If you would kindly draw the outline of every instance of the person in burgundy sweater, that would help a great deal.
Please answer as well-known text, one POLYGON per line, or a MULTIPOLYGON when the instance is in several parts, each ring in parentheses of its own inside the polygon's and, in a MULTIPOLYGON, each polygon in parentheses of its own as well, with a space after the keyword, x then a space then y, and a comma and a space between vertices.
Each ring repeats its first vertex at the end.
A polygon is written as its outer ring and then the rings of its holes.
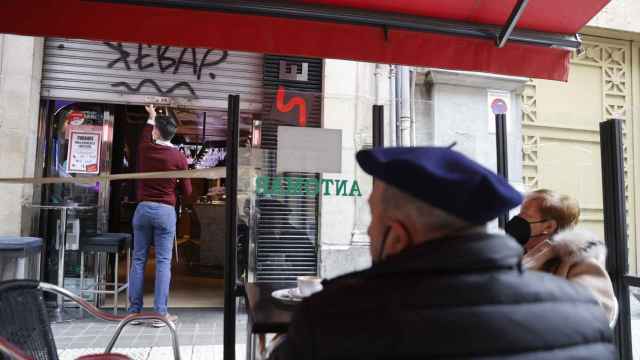
MULTIPOLYGON (((171 276, 172 249, 176 232, 176 216, 175 207, 178 188, 183 196, 189 196, 192 190, 190 180, 186 179, 162 178, 164 179, 146 179, 137 181, 137 191, 139 203, 135 211, 133 219, 134 243, 133 258, 129 282, 129 313, 140 313, 143 307, 144 281, 144 272, 151 243, 155 246, 156 262, 154 296, 154 310, 165 316, 171 321, 176 321, 177 317, 168 314, 167 306, 171 276)), ((187 159, 170 141, 176 133, 177 125, 172 116, 157 116, 153 105, 146 106, 149 117, 142 134, 138 150, 138 172, 176 171, 187 169, 187 159)), ((156 327, 166 326, 164 322, 155 321, 151 324, 156 327)))

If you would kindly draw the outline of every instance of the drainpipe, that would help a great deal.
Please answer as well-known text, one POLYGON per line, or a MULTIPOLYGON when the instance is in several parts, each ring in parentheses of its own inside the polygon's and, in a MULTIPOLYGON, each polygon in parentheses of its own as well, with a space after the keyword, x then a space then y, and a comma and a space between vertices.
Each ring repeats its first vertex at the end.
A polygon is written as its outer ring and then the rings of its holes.
POLYGON ((382 104, 381 100, 382 79, 383 65, 381 64, 376 64, 375 67, 374 75, 375 83, 375 95, 374 104, 376 105, 380 105, 382 104))
POLYGON ((400 137, 399 146, 411 146, 411 140, 410 128, 411 124, 411 112, 410 89, 411 87, 409 69, 407 66, 400 66, 398 75, 399 81, 400 101, 399 105, 400 109, 399 113, 400 137))
POLYGON ((397 146, 397 141, 396 128, 398 121, 397 117, 396 104, 396 65, 389 65, 389 117, 388 121, 390 132, 389 130, 390 138, 390 146, 397 146))
POLYGON ((416 146, 416 126, 415 105, 416 97, 415 93, 416 77, 417 75, 415 70, 411 69, 410 72, 410 130, 411 146, 416 146))

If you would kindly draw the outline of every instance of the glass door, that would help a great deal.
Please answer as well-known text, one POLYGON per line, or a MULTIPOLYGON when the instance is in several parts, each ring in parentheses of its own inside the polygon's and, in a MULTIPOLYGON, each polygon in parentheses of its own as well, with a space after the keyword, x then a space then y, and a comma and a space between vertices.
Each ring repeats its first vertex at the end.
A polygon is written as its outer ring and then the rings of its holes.
POLYGON ((255 155, 252 145, 252 126, 257 120, 254 115, 247 113, 240 113, 240 97, 236 95, 229 95, 227 122, 227 145, 225 159, 226 172, 225 187, 226 200, 225 241, 224 251, 225 255, 224 280, 224 318, 223 351, 225 360, 233 360, 242 353, 236 353, 236 343, 242 343, 243 338, 236 340, 236 325, 238 321, 238 298, 244 298, 243 286, 248 276, 248 271, 247 267, 249 255, 248 244, 252 229, 251 180, 253 176, 253 163, 252 159, 255 155))
MULTIPOLYGON (((47 134, 43 140, 46 145, 46 155, 43 166, 45 177, 81 178, 110 173, 110 164, 113 118, 109 105, 52 100, 49 105, 51 113, 47 120, 47 134)), ((90 183, 69 182, 43 185, 41 203, 54 206, 69 206, 66 215, 65 224, 59 224, 64 219, 56 209, 41 210, 41 232, 45 239, 49 239, 46 243, 45 281, 57 283, 59 261, 54 241, 61 226, 66 226, 66 249, 64 274, 65 282, 64 286, 72 291, 76 291, 79 285, 79 241, 81 236, 90 236, 99 231, 105 231, 107 227, 109 200, 109 183, 90 183), (80 207, 77 211, 74 206, 80 207)))

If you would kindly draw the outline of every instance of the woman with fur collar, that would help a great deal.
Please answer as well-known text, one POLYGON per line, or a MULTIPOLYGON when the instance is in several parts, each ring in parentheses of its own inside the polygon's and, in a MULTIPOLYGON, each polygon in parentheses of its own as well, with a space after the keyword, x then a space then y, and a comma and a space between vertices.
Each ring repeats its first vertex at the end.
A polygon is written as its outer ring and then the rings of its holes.
POLYGON ((527 195, 521 207, 520 214, 511 219, 506 226, 506 232, 515 238, 525 249, 523 264, 526 268, 551 273, 588 288, 606 312, 612 328, 617 318, 618 306, 610 278, 606 270, 605 264, 607 250, 604 242, 594 234, 583 229, 575 229, 580 213, 578 203, 568 196, 558 194, 550 190, 542 189, 533 192, 527 195))

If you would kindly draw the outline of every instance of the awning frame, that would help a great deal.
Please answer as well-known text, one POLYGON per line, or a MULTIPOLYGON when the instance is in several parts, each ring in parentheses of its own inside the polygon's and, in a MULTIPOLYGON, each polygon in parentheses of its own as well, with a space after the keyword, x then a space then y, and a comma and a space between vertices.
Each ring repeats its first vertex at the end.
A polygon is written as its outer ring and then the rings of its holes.
POLYGON ((494 41, 498 47, 503 47, 507 40, 532 45, 547 47, 562 48, 572 50, 580 49, 582 45, 581 40, 578 34, 563 34, 517 29, 515 27, 518 20, 524 11, 527 1, 519 0, 505 25, 501 27, 493 25, 472 23, 398 14, 393 14, 353 9, 301 4, 281 1, 267 0, 263 1, 239 0, 218 0, 214 1, 202 0, 90 0, 90 1, 159 7, 237 13, 254 15, 339 23, 380 27, 385 40, 389 29, 398 29, 486 39, 494 41))
POLYGON ((518 21, 522 15, 528 3, 528 0, 518 0, 513 10, 508 19, 497 38, 497 47, 501 49, 505 45, 512 33, 518 21))

